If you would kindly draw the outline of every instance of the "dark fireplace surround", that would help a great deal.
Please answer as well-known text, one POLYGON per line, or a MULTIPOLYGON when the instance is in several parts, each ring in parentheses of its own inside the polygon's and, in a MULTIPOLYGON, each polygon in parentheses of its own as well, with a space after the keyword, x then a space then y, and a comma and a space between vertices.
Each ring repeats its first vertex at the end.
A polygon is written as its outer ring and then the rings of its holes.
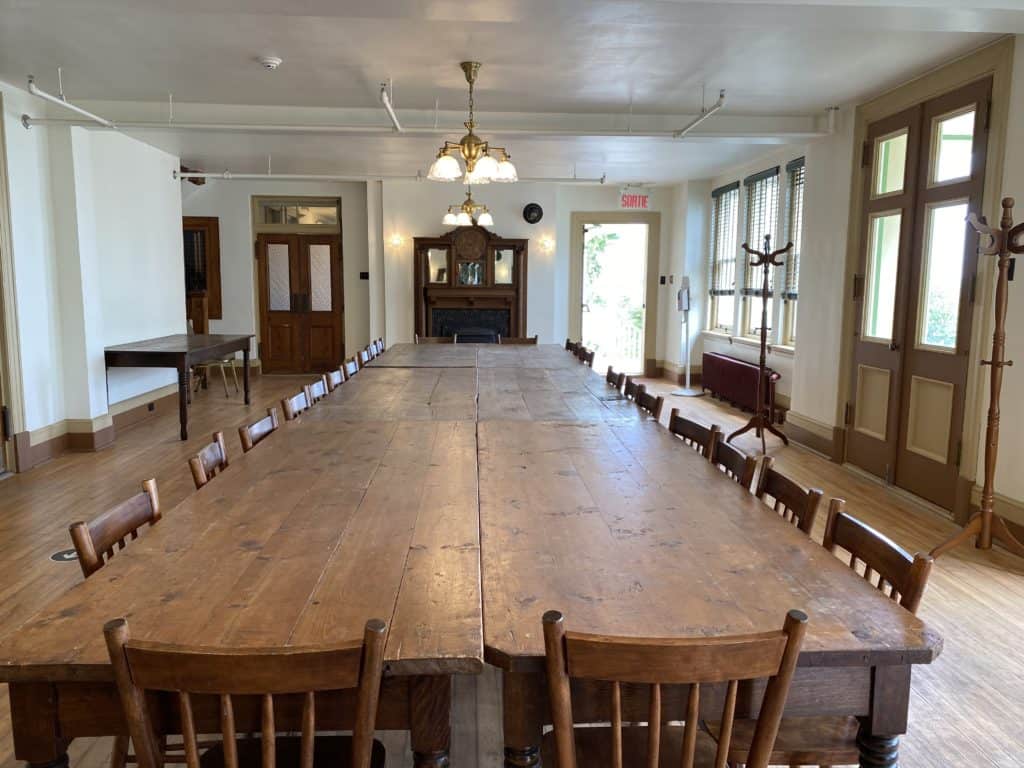
POLYGON ((503 337, 527 337, 526 298, 527 276, 527 240, 504 238, 479 226, 458 227, 439 237, 414 237, 415 332, 421 336, 439 336, 450 337, 459 334, 475 341, 495 340, 499 334, 503 337), (496 254, 512 251, 514 258, 511 277, 500 283, 496 281, 496 254), (444 252, 446 264, 439 283, 436 256, 438 249, 444 252), (460 284, 459 277, 464 272, 479 275, 474 285, 460 284), (430 251, 435 253, 435 268, 430 269, 430 251), (471 270, 464 267, 476 264, 471 270))
POLYGON ((453 336, 458 333, 475 333, 481 331, 489 331, 496 336, 509 337, 509 310, 505 309, 457 308, 441 308, 433 307, 431 311, 431 329, 433 335, 442 336, 453 336))

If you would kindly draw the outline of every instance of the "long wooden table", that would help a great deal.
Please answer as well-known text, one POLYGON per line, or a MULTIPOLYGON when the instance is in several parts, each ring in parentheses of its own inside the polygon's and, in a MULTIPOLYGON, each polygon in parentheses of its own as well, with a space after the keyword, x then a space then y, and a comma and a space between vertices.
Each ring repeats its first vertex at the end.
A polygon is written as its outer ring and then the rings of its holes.
POLYGON ((252 335, 178 334, 108 347, 105 350, 105 364, 108 369, 114 367, 152 367, 176 369, 178 376, 180 439, 188 440, 189 371, 191 367, 201 363, 224 358, 228 355, 241 350, 243 357, 244 403, 250 404, 249 352, 252 335))
MULTIPOLYGON (((399 345, 246 456, 239 456, 224 474, 173 510, 93 577, 64 595, 0 643, 0 680, 10 681, 16 755, 35 763, 61 763, 68 739, 124 731, 100 630, 107 618, 128 614, 135 635, 172 642, 247 645, 327 643, 355 637, 370 616, 388 620, 387 667, 378 728, 411 729, 417 766, 442 766, 447 760, 452 675, 477 672, 483 658, 503 669, 505 766, 537 766, 541 729, 548 720, 542 669, 541 615, 550 608, 562 610, 573 629, 622 634, 707 635, 778 628, 787 609, 800 608, 812 617, 787 713, 844 714, 862 718, 863 767, 896 766, 898 736, 906 731, 911 665, 933 660, 942 641, 919 620, 880 595, 835 558, 762 505, 605 385, 602 378, 555 346, 399 345)), ((607 720, 600 696, 577 698, 580 721, 607 720)), ((683 719, 685 694, 666 690, 667 715, 683 719)), ((351 719, 347 702, 340 701, 331 722, 341 728, 351 719)), ((741 696, 740 714, 754 713, 760 691, 741 696)), ((647 706, 625 695, 627 709, 647 706)))

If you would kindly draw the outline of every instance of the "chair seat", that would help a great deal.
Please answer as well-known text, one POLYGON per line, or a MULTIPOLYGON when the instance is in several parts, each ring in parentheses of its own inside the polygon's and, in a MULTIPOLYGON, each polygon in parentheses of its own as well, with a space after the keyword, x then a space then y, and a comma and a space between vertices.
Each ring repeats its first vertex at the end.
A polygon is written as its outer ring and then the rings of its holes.
MULTIPOLYGON (((575 727, 577 765, 581 768, 609 768, 612 764, 612 729, 608 727, 575 727)), ((648 730, 645 726, 623 726, 623 768, 646 768, 648 730)), ((683 727, 662 725, 659 768, 677 768, 681 764, 683 727)), ((716 744, 705 733, 698 732, 694 768, 714 768, 716 744)), ((553 730, 543 735, 541 747, 541 764, 547 768, 558 768, 557 751, 553 730)))
MULTIPOLYGON (((315 768, 347 768, 352 765, 351 757, 352 741, 350 736, 317 736, 315 740, 313 764, 315 768)), ((275 768, 300 768, 301 740, 297 737, 277 737, 275 741, 275 768)), ((260 768, 262 764, 262 741, 259 737, 238 739, 237 744, 238 768, 260 768)), ((200 768, 225 768, 223 747, 219 745, 204 752, 200 758, 200 768)), ((379 741, 374 740, 372 749, 370 768, 384 768, 386 755, 384 747, 379 741)))
MULTIPOLYGON (((854 717, 795 717, 782 719, 770 761, 772 765, 855 765, 859 763, 859 752, 856 741, 859 725, 854 717)), ((730 762, 745 763, 757 721, 737 719, 734 723, 728 758, 730 762)), ((709 722, 704 725, 712 738, 717 742, 721 723, 709 722)))

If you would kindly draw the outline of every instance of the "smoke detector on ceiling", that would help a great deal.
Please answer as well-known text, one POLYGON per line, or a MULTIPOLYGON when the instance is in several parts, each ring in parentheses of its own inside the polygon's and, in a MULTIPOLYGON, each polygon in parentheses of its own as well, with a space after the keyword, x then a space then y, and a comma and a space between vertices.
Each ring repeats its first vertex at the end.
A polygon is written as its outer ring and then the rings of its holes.
POLYGON ((275 70, 284 62, 280 57, 272 56, 260 56, 257 60, 266 70, 271 71, 275 70))

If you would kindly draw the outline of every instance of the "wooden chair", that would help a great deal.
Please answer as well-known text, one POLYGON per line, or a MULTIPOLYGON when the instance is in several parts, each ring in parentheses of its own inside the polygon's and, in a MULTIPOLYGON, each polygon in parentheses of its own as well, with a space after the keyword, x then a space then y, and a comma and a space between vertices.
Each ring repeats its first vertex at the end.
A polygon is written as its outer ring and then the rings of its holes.
POLYGON ((311 403, 308 397, 306 387, 303 390, 290 397, 281 400, 282 409, 286 421, 291 421, 298 417, 301 413, 307 410, 311 407, 311 403))
POLYGON ((617 637, 566 632, 562 613, 550 611, 543 616, 547 676, 553 731, 543 737, 541 765, 568 768, 681 765, 693 768, 723 768, 730 739, 724 738, 715 751, 715 744, 699 732, 699 712, 702 687, 720 683, 724 688, 722 722, 732 726, 740 681, 767 679, 747 768, 767 767, 807 626, 807 616, 796 610, 788 612, 781 630, 745 635, 690 638, 617 637), (610 685, 610 727, 574 728, 570 683, 572 679, 595 681, 610 685), (662 685, 689 685, 684 727, 664 725, 664 721, 681 719, 675 714, 662 716, 662 685), (622 702, 644 695, 636 686, 650 686, 648 714, 624 717, 622 702), (647 720, 649 726, 623 725, 624 720, 647 720))
POLYGON ((593 368, 594 361, 595 357, 595 350, 586 350, 584 355, 581 358, 581 362, 588 367, 593 368))
POLYGON ((580 343, 576 345, 575 351, 574 353, 578 361, 583 362, 584 358, 588 352, 587 348, 580 343))
POLYGON ((341 369, 344 372, 346 380, 350 379, 358 373, 360 369, 359 365, 355 357, 352 357, 343 362, 341 369))
POLYGON ((229 463, 223 431, 216 431, 212 437, 212 442, 203 447, 198 453, 189 459, 189 465, 196 489, 200 489, 228 467, 229 463))
POLYGON ((749 491, 756 472, 757 460, 754 456, 750 456, 726 442, 720 436, 715 445, 711 457, 711 462, 742 486, 749 491))
POLYGON ((638 392, 641 385, 635 381, 633 377, 629 376, 626 376, 624 381, 623 390, 623 395, 628 399, 635 401, 638 392))
POLYGON ((538 345, 539 335, 535 335, 531 337, 502 337, 499 333, 498 338, 498 344, 515 345, 538 345))
MULTIPOLYGON (((933 558, 921 553, 912 555, 894 542, 844 511, 845 503, 842 499, 831 499, 823 546, 836 555, 838 548, 849 554, 848 562, 851 569, 861 574, 868 582, 912 613, 917 613, 932 568, 933 558)), ((796 717, 783 719, 771 759, 772 764, 825 766, 858 764, 860 758, 857 744, 858 722, 854 717, 796 717)), ((753 731, 752 721, 742 720, 734 724, 729 756, 729 762, 741 764, 747 761, 753 731)), ((707 723, 707 730, 716 739, 720 730, 719 723, 707 723)))
POLYGON ((668 428, 671 433, 680 437, 684 443, 699 452, 701 456, 710 460, 714 454, 715 449, 722 437, 721 428, 716 423, 708 427, 679 415, 679 408, 673 408, 670 413, 668 428))
POLYGON ((810 535, 820 502, 823 496, 823 491, 817 488, 805 489, 776 470, 772 469, 773 461, 771 457, 765 457, 762 466, 755 493, 757 497, 764 500, 767 495, 774 500, 773 509, 785 519, 792 523, 805 533, 810 535))
POLYGON ((80 521, 72 523, 68 528, 83 574, 87 578, 98 570, 115 555, 115 545, 119 551, 124 548, 128 539, 135 540, 138 536, 138 529, 145 525, 155 525, 161 518, 161 514, 156 479, 149 479, 142 483, 143 491, 98 516, 88 523, 80 521))
MULTIPOLYGON (((263 768, 312 768, 313 764, 338 768, 384 768, 385 748, 374 739, 387 626, 380 620, 367 621, 362 639, 323 649, 283 648, 198 648, 132 640, 126 618, 109 621, 103 629, 115 679, 140 768, 161 768, 165 758, 160 737, 146 701, 161 694, 172 699, 180 716, 185 761, 190 768, 235 768, 262 764, 263 768), (316 692, 356 689, 353 736, 317 736, 316 692), (219 700, 222 742, 200 755, 195 712, 204 710, 210 699, 219 700), (275 722, 275 696, 294 700, 301 697, 301 736, 277 737, 278 731, 289 730, 275 722), (260 738, 237 738, 239 730, 245 733, 256 720, 256 709, 245 706, 258 700, 260 738)), ((278 702, 278 711, 288 712, 290 701, 278 702)))
POLYGON ((663 396, 656 396, 647 392, 646 385, 642 384, 638 386, 636 393, 635 400, 638 407, 651 414, 655 420, 659 420, 662 412, 665 400, 663 396))
POLYGON ((260 442, 279 427, 279 416, 276 408, 267 408, 267 416, 251 424, 240 426, 238 430, 243 453, 250 451, 260 442))
POLYGON ((329 371, 325 375, 326 383, 328 391, 332 392, 339 387, 345 382, 346 378, 344 367, 340 367, 337 369, 329 371))
POLYGON ((453 343, 453 337, 442 337, 420 336, 417 333, 414 337, 414 344, 442 344, 453 343))
POLYGON ((307 399, 311 405, 316 404, 325 397, 329 392, 326 375, 321 375, 318 379, 314 380, 311 384, 305 385, 307 399))
POLYGON ((614 387, 617 391, 621 391, 625 381, 626 377, 625 373, 617 373, 613 370, 613 366, 609 365, 606 372, 606 383, 610 386, 614 387))
POLYGON ((580 346, 580 342, 574 342, 567 338, 565 342, 565 350, 570 352, 574 355, 576 354, 580 346))

